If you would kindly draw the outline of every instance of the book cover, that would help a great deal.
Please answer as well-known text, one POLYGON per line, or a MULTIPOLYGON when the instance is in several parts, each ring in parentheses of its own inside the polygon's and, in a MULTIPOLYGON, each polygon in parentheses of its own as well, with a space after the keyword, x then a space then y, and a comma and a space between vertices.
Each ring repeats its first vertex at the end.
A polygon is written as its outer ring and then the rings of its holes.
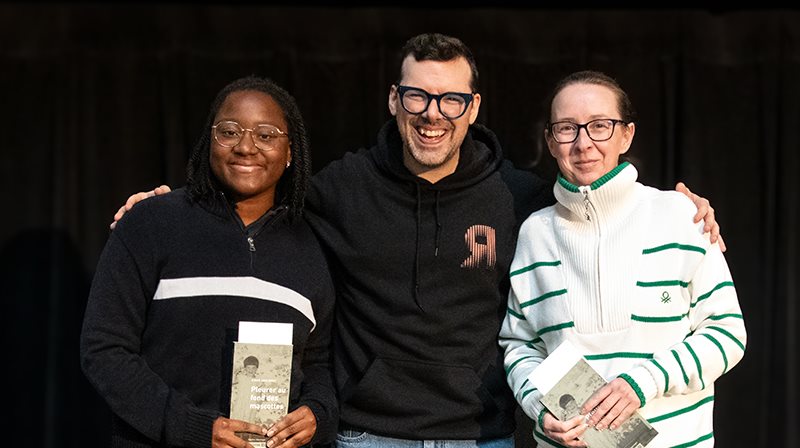
MULTIPOLYGON (((600 375, 581 357, 575 363, 552 387, 540 400, 550 413, 560 420, 568 420, 579 414, 581 405, 598 389, 607 383, 605 379, 600 375)), ((657 435, 657 431, 636 411, 617 428, 613 430, 608 429, 598 430, 593 427, 587 428, 581 438, 590 448, 639 448, 644 447, 657 435)))
MULTIPOLYGON (((288 413, 293 345, 291 343, 291 324, 283 324, 243 322, 240 325, 239 340, 234 342, 233 368, 231 387, 230 418, 250 422, 267 428, 288 413), (287 343, 285 325, 288 325, 288 343, 287 343)), ((264 437, 248 433, 238 433, 237 435, 247 441, 256 448, 266 447, 266 441, 264 437)))

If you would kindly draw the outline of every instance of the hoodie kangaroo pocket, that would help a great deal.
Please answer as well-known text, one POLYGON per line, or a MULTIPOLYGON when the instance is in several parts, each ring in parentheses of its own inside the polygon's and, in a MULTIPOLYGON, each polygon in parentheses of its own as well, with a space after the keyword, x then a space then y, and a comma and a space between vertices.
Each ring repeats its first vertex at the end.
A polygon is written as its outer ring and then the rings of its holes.
POLYGON ((356 387, 347 405, 369 414, 377 414, 401 419, 406 418, 414 419, 423 417, 438 425, 457 424, 465 419, 473 419, 488 407, 495 407, 492 398, 471 366, 465 365, 413 361, 383 358, 376 358, 372 363, 356 387))

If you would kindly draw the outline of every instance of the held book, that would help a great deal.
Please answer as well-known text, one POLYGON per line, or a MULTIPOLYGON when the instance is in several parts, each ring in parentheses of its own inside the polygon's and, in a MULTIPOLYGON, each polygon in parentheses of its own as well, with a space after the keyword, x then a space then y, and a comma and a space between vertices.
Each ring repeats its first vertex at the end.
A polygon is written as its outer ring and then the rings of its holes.
MULTIPOLYGON (((249 422, 268 428, 287 413, 290 389, 292 354, 292 323, 240 322, 238 341, 234 342, 233 368, 231 389, 230 418, 249 422)), ((239 437, 247 441, 256 448, 266 447, 266 437, 249 433, 236 433, 239 437)))
MULTIPOLYGON (((555 358, 561 362, 558 368, 563 375, 558 378, 552 386, 542 390, 547 390, 542 398, 541 402, 551 414, 560 420, 568 420, 579 414, 581 406, 596 390, 606 384, 605 379, 591 367, 584 358, 573 353, 566 354, 565 352, 576 350, 573 346, 561 344, 553 353, 562 350, 555 358), (569 369, 563 374, 565 368, 569 369)), ((588 427, 581 438, 590 448, 641 448, 647 446, 658 433, 638 412, 634 412, 622 425, 613 430, 608 429, 598 430, 593 427, 588 427)), ((549 385, 545 379, 545 388, 549 385)))

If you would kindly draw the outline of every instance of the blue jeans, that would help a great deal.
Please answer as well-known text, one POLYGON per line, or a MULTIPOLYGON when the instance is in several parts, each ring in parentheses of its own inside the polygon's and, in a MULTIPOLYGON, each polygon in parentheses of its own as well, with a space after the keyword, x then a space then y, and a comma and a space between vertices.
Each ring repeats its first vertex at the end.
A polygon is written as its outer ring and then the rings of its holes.
POLYGON ((505 438, 501 438, 484 440, 410 440, 393 438, 380 436, 356 430, 345 429, 338 432, 335 443, 335 448, 514 448, 514 437, 510 436, 505 438))

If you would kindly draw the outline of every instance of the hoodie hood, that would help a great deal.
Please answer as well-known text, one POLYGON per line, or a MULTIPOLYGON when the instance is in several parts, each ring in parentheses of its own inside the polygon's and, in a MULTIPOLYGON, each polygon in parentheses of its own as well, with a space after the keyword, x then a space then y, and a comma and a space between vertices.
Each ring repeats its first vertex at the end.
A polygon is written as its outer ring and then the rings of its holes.
POLYGON ((379 130, 377 148, 370 153, 376 165, 389 176, 400 181, 422 185, 431 190, 452 190, 468 187, 481 181, 498 170, 503 159, 502 150, 498 140, 494 133, 483 125, 475 124, 470 127, 460 148, 459 161, 455 172, 445 177, 434 184, 413 174, 405 166, 403 162, 403 151, 405 150, 396 121, 392 118, 379 130))

